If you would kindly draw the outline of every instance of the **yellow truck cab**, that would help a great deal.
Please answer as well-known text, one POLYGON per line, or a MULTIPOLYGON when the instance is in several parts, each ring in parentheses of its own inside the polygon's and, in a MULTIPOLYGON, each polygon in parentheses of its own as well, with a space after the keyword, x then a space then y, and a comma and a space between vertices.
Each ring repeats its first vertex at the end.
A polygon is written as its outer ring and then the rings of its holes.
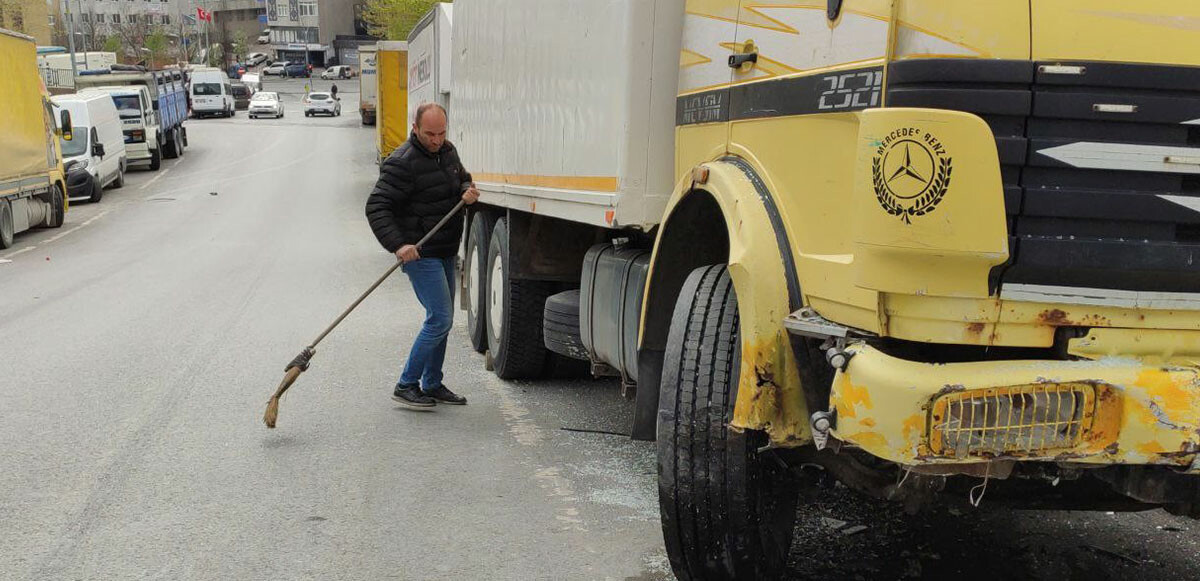
POLYGON ((949 499, 1014 506, 1200 512, 1200 4, 1175 1, 1061 0, 677 0, 547 3, 530 0, 459 0, 454 7, 450 135, 482 193, 469 218, 462 286, 471 342, 501 378, 534 378, 561 357, 587 360, 594 374, 618 376, 635 399, 633 436, 657 440, 662 528, 674 571, 680 579, 770 578, 782 570, 790 543, 799 486, 788 467, 816 464, 854 490, 916 507, 949 499))
MULTIPOLYGON (((647 305, 666 304, 677 289, 662 251, 676 243, 695 247, 696 210, 708 227, 728 233, 726 265, 739 308, 740 369, 730 428, 760 435, 763 448, 791 448, 859 491, 917 506, 945 495, 962 495, 989 479, 988 501, 1088 509, 1122 500, 1129 511, 1159 506, 1193 516, 1200 508, 1200 385, 1196 360, 1200 352, 1200 146, 1200 3, 1057 0, 982 3, 926 0, 796 2, 689 0, 684 18, 676 140, 679 183, 658 238, 647 305)), ((744 561, 715 561, 729 575, 778 570, 791 523, 760 512, 761 523, 779 522, 777 534, 746 526, 732 536, 697 540, 686 530, 713 501, 700 485, 713 479, 678 437, 713 427, 711 414, 677 407, 659 414, 660 458, 680 481, 664 493, 664 526, 676 569, 700 578, 731 539, 750 540, 744 561), (664 429, 678 443, 663 450, 664 429)), ((657 310, 645 311, 643 348, 667 350, 681 311, 672 324, 657 310)), ((743 498, 775 494, 769 486, 742 479, 743 498)))
POLYGON ((53 107, 38 70, 34 38, 0 28, 0 69, 6 72, 0 79, 0 194, 0 249, 10 248, 14 242, 14 235, 34 227, 61 227, 68 205, 59 139, 72 140, 70 114, 53 107))

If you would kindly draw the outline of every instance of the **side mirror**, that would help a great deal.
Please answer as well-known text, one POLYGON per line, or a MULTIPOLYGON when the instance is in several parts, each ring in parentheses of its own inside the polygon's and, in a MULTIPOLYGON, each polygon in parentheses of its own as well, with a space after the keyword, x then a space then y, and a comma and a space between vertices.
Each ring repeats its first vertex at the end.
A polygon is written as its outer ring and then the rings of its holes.
POLYGON ((65 109, 60 111, 60 128, 62 139, 66 141, 73 141, 73 131, 70 113, 65 109))
POLYGON ((92 149, 92 155, 96 157, 104 157, 106 152, 103 144, 99 143, 94 143, 92 149))

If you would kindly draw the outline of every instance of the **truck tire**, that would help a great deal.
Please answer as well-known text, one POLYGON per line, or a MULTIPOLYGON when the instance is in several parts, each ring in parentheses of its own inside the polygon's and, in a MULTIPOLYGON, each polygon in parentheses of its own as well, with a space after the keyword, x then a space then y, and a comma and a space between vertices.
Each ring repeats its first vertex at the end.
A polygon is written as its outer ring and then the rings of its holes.
POLYGON ((0 250, 11 248, 13 246, 15 231, 15 226, 11 206, 7 200, 0 200, 0 250))
POLYGON ((177 157, 181 157, 184 152, 184 140, 182 134, 182 128, 176 128, 174 132, 176 145, 177 157))
POLYGON ((542 281, 517 280, 511 277, 511 269, 507 220, 501 217, 493 229, 489 245, 487 287, 488 300, 487 313, 488 342, 495 374, 502 379, 530 379, 539 377, 544 369, 547 357, 542 335, 542 317, 545 300, 550 293, 550 285, 542 281))
POLYGON ((161 166, 161 156, 162 144, 158 142, 157 148, 151 149, 150 153, 151 155, 149 169, 156 172, 161 166))
POLYGON ((544 343, 547 349, 554 353, 576 360, 591 361, 581 337, 580 328, 580 290, 570 290, 550 296, 545 303, 543 319, 543 329, 544 343))
POLYGON ((177 136, 175 130, 169 130, 167 133, 167 137, 163 152, 163 156, 168 159, 173 159, 179 156, 177 136))
POLYGON ((489 245, 492 229, 495 222, 494 217, 486 212, 475 212, 472 216, 470 229, 468 230, 466 252, 464 262, 464 274, 466 278, 467 329, 471 344, 475 351, 482 353, 488 349, 487 308, 488 296, 486 290, 488 286, 487 282, 489 245))
POLYGON ((50 203, 51 203, 49 226, 51 228, 59 228, 65 223, 66 203, 66 197, 61 186, 56 184, 52 190, 50 203))
POLYGON ((793 530, 798 492, 797 483, 776 463, 757 451, 767 441, 763 432, 729 430, 736 395, 741 359, 737 297, 725 265, 699 267, 690 274, 678 297, 671 322, 660 390, 657 432, 660 512, 665 544, 673 570, 680 580, 769 579, 779 576, 785 566, 793 530))

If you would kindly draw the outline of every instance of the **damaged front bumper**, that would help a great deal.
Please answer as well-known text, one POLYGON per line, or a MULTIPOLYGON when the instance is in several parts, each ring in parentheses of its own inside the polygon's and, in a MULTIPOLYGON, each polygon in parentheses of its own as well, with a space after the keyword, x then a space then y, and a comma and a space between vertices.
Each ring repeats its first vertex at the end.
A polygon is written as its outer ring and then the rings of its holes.
POLYGON ((836 375, 831 389, 829 434, 843 443, 858 447, 876 457, 909 466, 972 465, 999 460, 1036 460, 1101 465, 1165 465, 1190 473, 1200 473, 1200 368, 1187 364, 1152 364, 1140 358, 1110 356, 1088 361, 1020 360, 937 364, 905 360, 860 342, 849 347, 850 362, 836 375))

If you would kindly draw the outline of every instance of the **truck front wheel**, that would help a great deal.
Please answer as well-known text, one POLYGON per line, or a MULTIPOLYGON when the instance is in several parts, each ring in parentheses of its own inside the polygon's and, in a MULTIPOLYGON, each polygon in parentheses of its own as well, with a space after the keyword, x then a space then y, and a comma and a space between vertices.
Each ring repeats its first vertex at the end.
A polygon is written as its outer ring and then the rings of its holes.
POLYGON ((161 167, 161 155, 162 145, 161 143, 157 143, 155 148, 151 149, 150 154, 151 154, 149 166, 149 170, 156 171, 161 167))
POLYGON ((488 344, 495 374, 502 379, 527 379, 540 377, 548 357, 543 340, 542 331, 544 303, 550 292, 549 284, 542 281, 519 280, 513 277, 509 248, 509 232, 506 219, 500 218, 491 233, 487 264, 487 316, 488 344))
POLYGON ((674 308, 663 366, 657 427, 660 511, 666 549, 675 574, 680 580, 765 579, 778 577, 785 567, 793 529, 799 488, 779 464, 757 450, 767 442, 764 433, 729 429, 736 398, 741 361, 740 332, 736 293, 725 266, 715 265, 695 269, 688 277, 674 308))

